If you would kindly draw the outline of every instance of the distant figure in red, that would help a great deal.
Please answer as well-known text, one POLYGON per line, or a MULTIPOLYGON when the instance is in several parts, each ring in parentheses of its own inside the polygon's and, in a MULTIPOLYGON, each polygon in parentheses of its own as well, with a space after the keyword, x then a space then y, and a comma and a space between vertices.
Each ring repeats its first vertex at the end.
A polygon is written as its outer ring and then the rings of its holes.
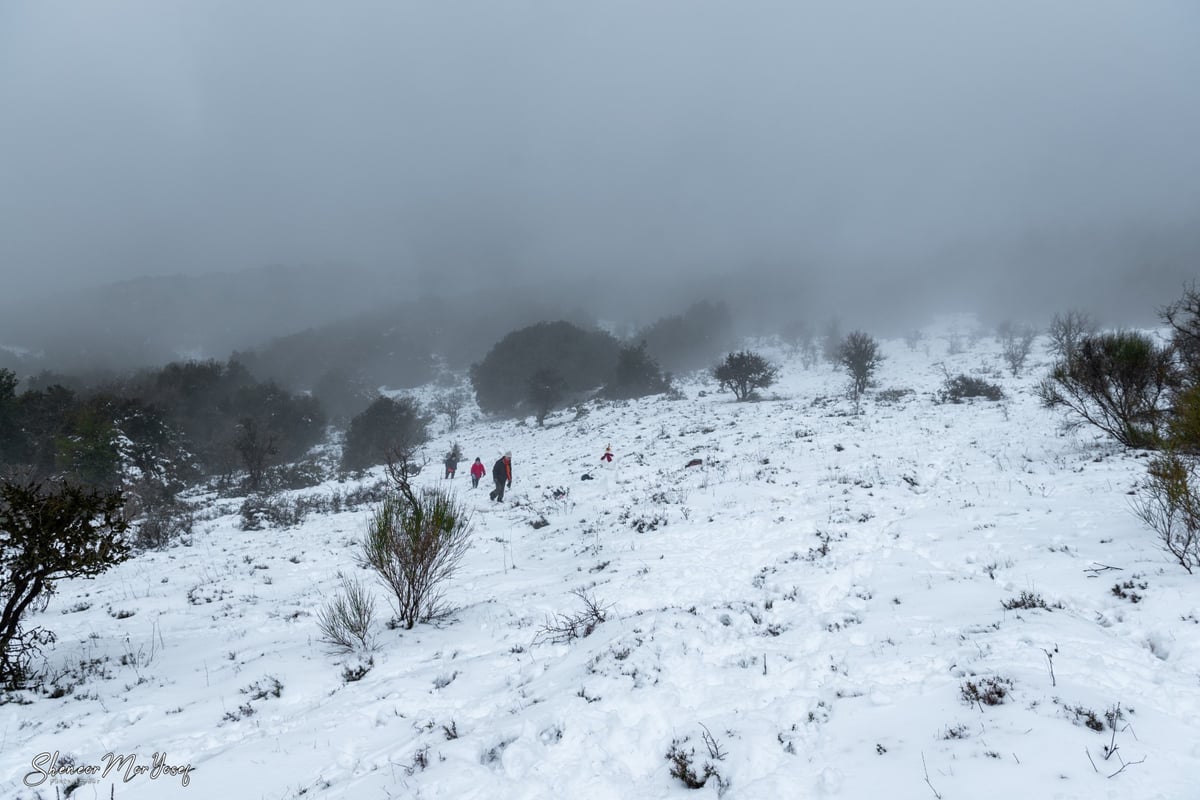
POLYGON ((472 483, 472 488, 477 488, 480 480, 486 472, 486 468, 482 463, 479 457, 477 457, 471 467, 470 472, 472 483))
POLYGON ((607 445, 604 453, 600 459, 606 463, 612 463, 614 456, 612 452, 611 445, 607 445))

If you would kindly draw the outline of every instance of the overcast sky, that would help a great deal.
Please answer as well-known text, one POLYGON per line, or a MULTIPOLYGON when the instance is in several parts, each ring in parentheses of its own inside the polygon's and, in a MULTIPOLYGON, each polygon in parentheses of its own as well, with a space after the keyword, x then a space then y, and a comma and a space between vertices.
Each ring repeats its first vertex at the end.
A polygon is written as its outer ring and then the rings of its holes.
POLYGON ((1066 254, 1078 240, 1086 257, 1063 259, 1062 270, 1105 269, 1089 251, 1127 233, 1153 254, 1160 234, 1176 246, 1200 225, 1200 3, 1143 1, 745 2, 695 0, 408 2, 0 0, 0 292, 13 297, 137 275, 231 271, 268 264, 352 264, 477 285, 501 274, 538 279, 577 275, 695 275, 743 268, 935 278, 960 270, 993 269, 1031 240, 1048 237, 1066 254))

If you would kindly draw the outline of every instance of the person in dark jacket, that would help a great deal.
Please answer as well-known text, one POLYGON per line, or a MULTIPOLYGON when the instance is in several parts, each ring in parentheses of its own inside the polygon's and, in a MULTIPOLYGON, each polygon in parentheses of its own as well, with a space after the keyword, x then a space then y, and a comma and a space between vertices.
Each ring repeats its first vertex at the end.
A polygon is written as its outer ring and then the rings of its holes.
POLYGON ((477 488, 480 480, 486 472, 486 469, 478 456, 470 468, 470 473, 472 481, 472 488, 477 488))
POLYGON ((506 452, 503 457, 496 461, 493 467, 492 474, 495 485, 495 489, 489 494, 490 498, 498 502, 503 502, 504 491, 506 487, 511 488, 512 482, 512 475, 511 452, 506 452))

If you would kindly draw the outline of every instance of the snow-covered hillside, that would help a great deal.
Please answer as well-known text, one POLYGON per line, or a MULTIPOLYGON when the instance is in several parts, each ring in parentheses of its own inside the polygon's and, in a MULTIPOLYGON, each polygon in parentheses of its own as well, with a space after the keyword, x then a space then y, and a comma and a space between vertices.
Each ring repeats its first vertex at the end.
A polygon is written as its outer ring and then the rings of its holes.
MULTIPOLYGON (((90 582, 65 583, 36 623, 59 634, 46 656, 68 693, 0 707, 0 797, 52 798, 57 788, 31 766, 45 752, 104 768, 106 754, 135 756, 72 797, 135 798, 788 798, 1185 798, 1200 795, 1200 583, 1165 556, 1128 508, 1147 461, 1083 431, 1067 435, 1031 393, 1047 366, 1040 349, 1022 376, 1009 377, 990 338, 950 356, 945 338, 930 334, 914 348, 889 340, 877 383, 855 416, 843 374, 826 365, 807 371, 777 348, 759 348, 784 368, 761 402, 737 403, 703 378, 680 384, 684 398, 596 404, 550 416, 544 429, 515 422, 473 422, 430 443, 421 482, 440 482, 439 456, 457 439, 468 456, 453 484, 474 512, 474 545, 447 596, 461 607, 448 624, 401 631, 379 626, 372 668, 358 681, 342 677, 358 660, 325 654, 315 614, 339 586, 338 571, 371 577, 355 567, 355 541, 364 531, 368 510, 311 517, 295 528, 241 531, 235 502, 217 501, 189 545, 145 554, 90 582), (551 615, 580 612, 582 589, 608 609, 608 618, 586 637, 556 644, 539 635, 551 615), (471 491, 466 466, 478 455, 489 467, 505 449, 514 452, 514 487, 503 505, 490 504, 485 486, 471 491), (935 403, 946 375, 982 372, 1008 392, 1002 402, 935 403), (673 775, 672 750, 711 778, 695 792, 673 775), (156 752, 167 765, 193 767, 186 777, 151 771, 156 752), (598 459, 608 443, 618 456, 609 468, 598 459)), ((384 588, 374 586, 382 618, 389 616, 384 588)))

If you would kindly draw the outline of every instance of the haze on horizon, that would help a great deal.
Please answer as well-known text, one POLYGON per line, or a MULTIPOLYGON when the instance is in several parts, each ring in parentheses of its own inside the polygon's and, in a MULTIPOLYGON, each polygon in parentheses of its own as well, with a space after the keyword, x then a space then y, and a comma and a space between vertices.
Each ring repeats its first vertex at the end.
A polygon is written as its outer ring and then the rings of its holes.
POLYGON ((228 272, 269 264, 346 265, 395 277, 425 291, 479 290, 503 284, 588 287, 637 284, 690 287, 745 270, 773 284, 846 297, 871 284, 892 302, 897 292, 1052 302, 1083 280, 1117 303, 1141 291, 1169 300, 1200 262, 1200 8, 1188 1, 967 4, 948 0, 843 4, 688 0, 563 4, 530 0, 441 4, 137 0, 100 4, 27 1, 0 6, 0 307, 41 294, 139 276, 228 272))

